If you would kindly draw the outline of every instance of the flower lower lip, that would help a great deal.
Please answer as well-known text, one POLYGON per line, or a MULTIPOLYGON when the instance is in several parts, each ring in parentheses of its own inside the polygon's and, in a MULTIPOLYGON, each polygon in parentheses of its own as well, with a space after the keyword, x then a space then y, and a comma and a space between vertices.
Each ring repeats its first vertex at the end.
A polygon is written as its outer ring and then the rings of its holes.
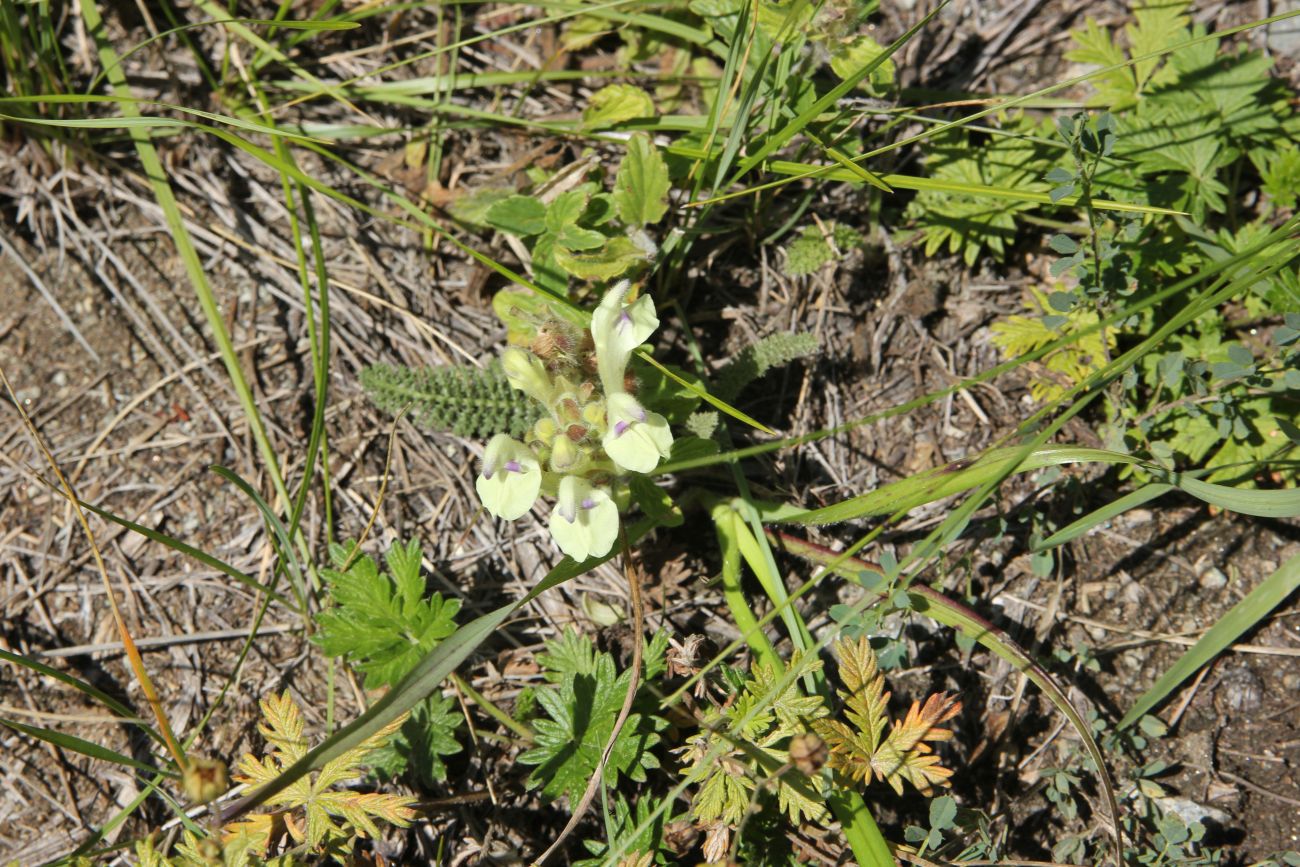
POLYGON ((615 436, 620 436, 627 430, 630 425, 628 422, 622 421, 617 421, 614 427, 615 436))

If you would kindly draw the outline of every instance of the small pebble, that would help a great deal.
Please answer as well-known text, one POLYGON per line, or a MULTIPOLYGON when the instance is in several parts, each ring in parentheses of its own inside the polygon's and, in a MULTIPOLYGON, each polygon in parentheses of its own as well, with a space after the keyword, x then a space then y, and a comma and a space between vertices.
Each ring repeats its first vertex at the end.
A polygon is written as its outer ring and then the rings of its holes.
POLYGON ((1154 800, 1167 812, 1171 812, 1177 815, 1187 824, 1194 822, 1203 822, 1207 819, 1226 828, 1233 820, 1225 811, 1199 804, 1187 798, 1177 797, 1161 797, 1154 800))
POLYGON ((1217 590, 1227 585, 1227 577, 1225 573, 1216 567, 1212 567, 1202 573, 1199 580, 1199 584, 1202 589, 1209 590, 1217 590))
POLYGON ((1224 673, 1221 683, 1225 698, 1232 709, 1239 712, 1249 712, 1258 709, 1263 703, 1263 686, 1257 675, 1249 668, 1242 666, 1228 671, 1224 673))
POLYGON ((1150 523, 1153 519, 1153 515, 1152 511, 1145 509, 1133 509, 1124 514, 1121 520, 1124 525, 1130 527, 1135 527, 1144 525, 1150 523))

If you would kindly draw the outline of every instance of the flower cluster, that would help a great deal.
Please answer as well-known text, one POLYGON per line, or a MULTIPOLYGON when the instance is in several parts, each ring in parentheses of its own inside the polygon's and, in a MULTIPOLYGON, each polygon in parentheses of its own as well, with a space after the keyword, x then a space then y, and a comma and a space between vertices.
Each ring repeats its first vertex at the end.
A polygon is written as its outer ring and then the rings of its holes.
POLYGON ((593 314, 589 333, 560 322, 545 322, 530 348, 510 347, 502 355, 502 365, 510 385, 539 402, 546 411, 520 441, 501 433, 488 442, 476 488, 486 510, 509 521, 524 516, 543 492, 557 499, 549 520, 549 530, 562 552, 578 561, 607 554, 617 538, 619 522, 616 485, 622 474, 651 472, 668 453, 674 440, 664 417, 643 407, 635 395, 635 380, 626 369, 633 353, 660 325, 651 297, 643 295, 627 305, 628 283, 624 280, 609 290, 593 314))

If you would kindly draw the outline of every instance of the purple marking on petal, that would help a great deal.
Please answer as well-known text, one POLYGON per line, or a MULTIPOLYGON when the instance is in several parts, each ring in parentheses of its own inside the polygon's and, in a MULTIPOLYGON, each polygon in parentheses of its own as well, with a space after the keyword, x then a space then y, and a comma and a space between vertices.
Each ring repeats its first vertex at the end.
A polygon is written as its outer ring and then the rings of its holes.
POLYGON ((505 469, 510 472, 521 473, 522 469, 518 461, 514 460, 511 460, 505 463, 505 469))
POLYGON ((493 475, 493 471, 486 467, 484 467, 482 474, 483 478, 487 480, 491 479, 493 475))
POLYGON ((631 425, 627 422, 620 420, 614 425, 614 431, 615 437, 621 436, 628 428, 631 425))
POLYGON ((576 520, 576 510, 559 507, 559 515, 566 521, 573 524, 576 520))
POLYGON ((592 509, 596 506, 596 502, 590 498, 585 498, 581 504, 581 508, 588 510, 592 509))

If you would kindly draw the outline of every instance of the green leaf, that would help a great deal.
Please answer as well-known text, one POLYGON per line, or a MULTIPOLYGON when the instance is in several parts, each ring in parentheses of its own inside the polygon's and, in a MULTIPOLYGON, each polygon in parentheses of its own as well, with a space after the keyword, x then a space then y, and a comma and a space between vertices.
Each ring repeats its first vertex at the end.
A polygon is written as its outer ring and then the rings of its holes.
POLYGON ((413 540, 408 544, 395 543, 387 552, 388 575, 381 574, 375 561, 367 556, 356 557, 346 571, 340 571, 352 555, 356 544, 332 545, 329 552, 336 568, 322 570, 334 605, 317 616, 319 629, 312 639, 329 656, 344 656, 364 675, 368 690, 396 684, 437 644, 455 632, 454 618, 460 607, 459 600, 445 600, 438 592, 425 597, 425 582, 420 573, 421 551, 419 541, 413 540))
POLYGON ((487 210, 485 218, 487 223, 497 229, 521 237, 527 237, 540 234, 547 229, 547 207, 533 196, 513 195, 492 205, 487 210))
MULTIPOLYGON (((584 573, 615 555, 611 553, 579 564, 567 558, 554 568, 521 599, 502 606, 466 624, 421 659, 414 669, 365 712, 312 749, 277 776, 222 811, 222 821, 227 822, 275 798, 313 771, 318 770, 384 729, 387 725, 433 693, 447 676, 514 613, 546 591, 584 573)), ((652 528, 653 524, 642 520, 631 525, 627 531, 630 542, 634 544, 652 528)))
MULTIPOLYGON (((832 48, 830 64, 832 71, 842 79, 848 79, 864 67, 868 66, 885 54, 886 48, 866 34, 858 34, 832 48)), ((878 95, 888 92, 894 86, 896 70, 893 60, 886 56, 884 60, 878 63, 860 83, 863 88, 870 93, 878 95)))
POLYGON ((367 756, 367 763, 385 778, 393 778, 409 768, 424 786, 430 787, 447 779, 447 769, 442 757, 459 753, 463 748, 454 734, 464 718, 457 709, 455 697, 446 695, 434 695, 415 706, 406 722, 390 740, 367 756))
POLYGON ((974 460, 962 461, 920 473, 905 479, 885 485, 873 491, 824 508, 782 517, 782 521, 815 524, 830 523, 874 515, 886 515, 908 510, 981 485, 1006 472, 1023 472, 1058 464, 1093 460, 1118 463, 1141 463, 1137 458, 1119 453, 1067 446, 1044 446, 1029 453, 1022 448, 995 449, 974 460))
POLYGON ((548 640, 545 644, 546 650, 538 654, 536 660, 542 666, 544 677, 549 681, 555 683, 562 682, 566 676, 591 674, 595 672, 597 656, 594 644, 591 638, 567 626, 559 638, 548 640))
POLYGON ((578 221, 584 215, 590 201, 590 194, 583 189, 569 191, 558 196, 547 209, 545 217, 546 230, 552 234, 556 248, 557 260, 559 253, 574 250, 589 250, 598 248, 605 242, 606 236, 599 232, 579 226, 578 221))
POLYGON ((1300 585, 1300 555, 1288 560, 1215 623, 1199 640, 1138 699, 1121 720, 1117 727, 1123 729, 1138 721, 1149 711, 1162 701, 1183 682, 1215 657, 1246 632, 1262 621, 1300 585))
POLYGON ((654 483, 649 477, 634 474, 629 480, 629 486, 632 498, 645 514, 657 520, 667 527, 680 526, 684 520, 681 510, 666 491, 654 483))
POLYGON ((621 122, 638 118, 651 118, 655 116, 654 102, 650 94, 635 85, 625 84, 613 84, 603 88, 592 95, 587 108, 583 110, 582 127, 588 130, 612 127, 621 122))
POLYGON ((1052 236, 1049 241, 1049 245, 1051 249, 1063 255, 1069 255, 1073 254, 1079 250, 1079 244, 1071 237, 1067 235, 1058 233, 1052 236))
POLYGON ((165 774, 175 776, 175 772, 165 772, 108 748, 73 735, 46 728, 26 724, 0 717, 0 724, 19 732, 46 742, 60 748, 65 749, 96 759, 126 766, 151 774, 165 774))
POLYGON ((670 187, 667 165, 648 134, 639 131, 628 141, 628 148, 616 176, 613 196, 620 219, 627 225, 640 227, 658 222, 664 215, 667 209, 667 197, 670 187))
POLYGON ((929 822, 932 829, 941 831, 952 828, 957 814, 957 807, 954 797, 945 795, 931 801, 929 811, 929 822))
POLYGON ((1203 501, 1227 510, 1256 517, 1277 518, 1291 518, 1300 516, 1300 489, 1268 490, 1255 490, 1236 488, 1202 481, 1180 473, 1174 473, 1170 480, 1185 492, 1203 501))
POLYGON ((1150 483, 1092 512, 1053 534, 1036 545, 1030 546, 1033 551, 1047 550, 1069 542, 1083 535, 1095 527, 1105 524, 1122 514, 1161 496, 1176 487, 1170 484, 1150 483))
MULTIPOLYGON (((604 246, 592 253, 576 253, 563 246, 557 246, 554 253, 556 263, 575 277, 584 280, 608 280, 621 276, 638 264, 646 261, 645 253, 624 235, 608 239, 604 246)), ((595 232, 589 232, 604 241, 606 237, 595 232)))
MULTIPOLYGON (((616 676, 613 658, 605 652, 597 656, 594 672, 584 674, 567 673, 557 687, 536 690, 537 701, 549 718, 534 721, 535 746, 518 757, 519 763, 536 766, 528 780, 530 787, 541 787, 543 795, 552 800, 566 794, 571 803, 577 803, 597 769, 622 707, 631 677, 631 670, 616 676)), ((645 770, 659 767, 659 761, 649 750, 661 739, 657 732, 667 724, 655 717, 632 712, 615 740, 604 774, 604 783, 612 787, 620 774, 638 782, 646 780, 645 770)))

